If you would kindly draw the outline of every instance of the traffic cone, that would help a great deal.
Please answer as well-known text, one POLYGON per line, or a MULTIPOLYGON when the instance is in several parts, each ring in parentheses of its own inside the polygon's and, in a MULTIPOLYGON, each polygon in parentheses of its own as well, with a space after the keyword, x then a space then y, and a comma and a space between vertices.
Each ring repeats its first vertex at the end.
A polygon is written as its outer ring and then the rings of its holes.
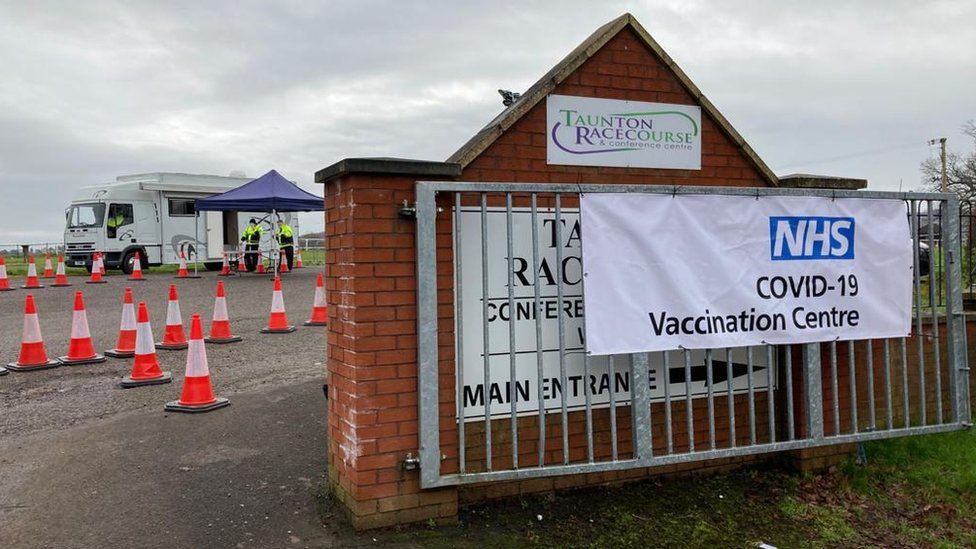
POLYGON ((100 273, 103 277, 106 276, 106 270, 104 260, 104 255, 102 252, 98 252, 99 265, 99 269, 100 273))
POLYGON ((179 400, 168 402, 165 406, 166 411, 195 413, 209 411, 229 405, 229 399, 220 397, 216 397, 213 391, 208 364, 200 317, 197 313, 192 316, 190 336, 183 387, 179 400))
POLYGON ((62 364, 56 360, 49 360, 43 342, 35 304, 32 294, 26 296, 21 348, 18 362, 7 364, 7 368, 12 371, 28 371, 45 369, 57 367, 62 364))
POLYGON ((294 264, 294 268, 299 269, 304 268, 302 260, 301 250, 298 248, 295 249, 294 264))
POLYGON ((80 365, 104 362, 107 360, 105 356, 95 353, 88 322, 82 292, 78 291, 75 295, 74 308, 72 321, 71 336, 67 356, 57 357, 61 363, 67 365, 80 365))
POLYGON ((311 318, 302 324, 306 326, 326 326, 328 322, 327 304, 325 299, 324 282, 323 274, 318 272, 317 277, 311 318))
POLYGON ((126 388, 167 383, 171 382, 171 374, 161 370, 156 354, 148 311, 144 302, 140 302, 138 306, 137 331, 134 359, 131 374, 120 382, 121 387, 126 388))
POLYGON ((156 343, 156 348, 167 350, 181 350, 187 348, 187 342, 184 328, 182 324, 181 315, 176 285, 171 283, 169 291, 169 298, 164 336, 163 341, 156 343))
POLYGON ((50 252, 45 252, 45 260, 44 269, 42 277, 47 279, 54 278, 54 273, 51 260, 50 252))
POLYGON ((243 250, 239 250, 238 255, 237 268, 238 274, 243 273, 247 271, 245 259, 245 254, 243 250))
POLYGON ((12 291, 16 288, 9 286, 9 280, 7 274, 5 262, 4 258, 0 255, 0 291, 12 291))
POLYGON ((89 280, 86 281, 86 284, 97 284, 108 283, 103 277, 101 262, 101 256, 98 252, 94 252, 93 257, 93 261, 91 273, 89 280))
POLYGON ((289 273, 290 271, 288 267, 286 255, 284 251, 285 250, 281 250, 279 254, 279 273, 289 273))
POLYGON ((270 315, 268 324, 265 328, 261 329, 261 333, 287 333, 294 332, 297 328, 293 325, 288 325, 281 286, 280 277, 275 277, 274 281, 272 302, 270 315))
POLYGON ((188 278, 189 276, 185 254, 181 250, 179 260, 179 267, 178 272, 176 276, 178 278, 188 278))
POLYGON ((133 266, 131 274, 128 280, 133 281, 143 281, 147 280, 143 275, 141 264, 141 256, 139 251, 137 250, 134 255, 133 266))
POLYGON ((230 326, 223 283, 222 281, 218 281, 217 287, 211 327, 209 335, 205 341, 209 343, 225 344, 242 341, 242 337, 233 335, 230 326))
POLYGON ((259 252, 254 252, 258 254, 258 260, 256 265, 255 274, 265 274, 266 272, 264 263, 264 259, 259 252))
POLYGON ((71 286, 71 283, 67 279, 65 266, 64 259, 63 255, 59 255, 58 260, 57 269, 55 275, 55 280, 52 286, 55 287, 64 287, 71 286))
POLYGON ((21 288, 28 289, 44 288, 39 282, 37 274, 34 256, 29 256, 28 261, 28 271, 25 284, 21 286, 21 288))
POLYGON ((231 276, 232 274, 231 269, 228 258, 228 254, 225 250, 223 253, 223 262, 221 271, 218 276, 231 276))
POLYGON ((135 312, 133 301, 132 292, 130 288, 125 288, 123 300, 123 305, 119 333, 115 349, 106 350, 104 354, 111 357, 120 358, 129 358, 134 356, 136 347, 136 335, 137 329, 135 312))

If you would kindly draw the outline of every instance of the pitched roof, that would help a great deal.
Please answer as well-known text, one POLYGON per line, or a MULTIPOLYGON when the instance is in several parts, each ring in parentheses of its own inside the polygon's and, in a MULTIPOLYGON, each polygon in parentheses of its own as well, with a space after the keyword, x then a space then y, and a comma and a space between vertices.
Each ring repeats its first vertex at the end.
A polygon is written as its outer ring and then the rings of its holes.
POLYGON ((533 85, 514 103, 503 111, 446 160, 465 167, 483 152, 509 128, 547 96, 564 80, 622 30, 628 27, 655 53, 699 104, 749 160, 760 174, 774 186, 778 186, 778 178, 711 102, 630 13, 626 13, 599 28, 533 85))

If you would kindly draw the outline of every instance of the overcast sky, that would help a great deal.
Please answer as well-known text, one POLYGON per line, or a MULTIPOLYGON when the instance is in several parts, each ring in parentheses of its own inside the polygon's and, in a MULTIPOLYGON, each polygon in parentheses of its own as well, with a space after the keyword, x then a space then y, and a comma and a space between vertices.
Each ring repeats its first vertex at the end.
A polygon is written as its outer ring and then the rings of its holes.
MULTIPOLYGON (((253 178, 273 168, 320 195, 313 172, 346 156, 393 156, 443 160, 502 109, 496 88, 523 91, 598 27, 626 11, 634 14, 778 175, 801 172, 866 177, 874 189, 917 188, 920 162, 936 152, 925 141, 947 135, 952 150, 966 147, 960 125, 976 113, 976 1, 789 1, 535 2, 387 1, 251 2, 247 1, 57 2, 0 1, 0 233, 0 244, 62 240, 63 210, 78 187, 108 181, 121 174, 163 171, 221 174, 240 169, 253 178)), ((319 216, 304 216, 302 230, 321 228, 319 216)))

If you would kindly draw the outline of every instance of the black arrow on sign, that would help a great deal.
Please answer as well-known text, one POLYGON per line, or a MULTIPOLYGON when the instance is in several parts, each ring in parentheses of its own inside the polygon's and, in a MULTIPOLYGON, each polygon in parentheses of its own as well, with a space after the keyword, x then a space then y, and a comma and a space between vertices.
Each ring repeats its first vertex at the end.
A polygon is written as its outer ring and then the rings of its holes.
MULTIPOLYGON (((712 380, 713 384, 721 383, 728 380, 728 376, 727 361, 712 360, 712 380)), ((690 368, 691 382, 703 382, 707 384, 707 364, 693 366, 690 368)), ((669 379, 671 384, 680 383, 685 382, 685 370, 683 366, 669 368, 669 379)), ((748 374, 750 367, 746 364, 732 362, 732 372, 733 378, 738 378, 748 374)), ((753 365, 753 372, 765 370, 766 366, 759 366, 753 365)))

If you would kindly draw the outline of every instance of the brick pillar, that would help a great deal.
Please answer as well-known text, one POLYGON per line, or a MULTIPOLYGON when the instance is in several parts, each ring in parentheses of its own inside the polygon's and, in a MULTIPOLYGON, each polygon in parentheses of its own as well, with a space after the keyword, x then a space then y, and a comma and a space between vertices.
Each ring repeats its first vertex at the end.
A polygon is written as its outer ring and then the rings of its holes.
POLYGON ((442 523, 456 520, 458 500, 456 488, 420 491, 418 470, 404 470, 403 461, 409 455, 418 456, 417 336, 415 220, 397 213, 404 201, 413 205, 415 181, 458 177, 460 170, 456 164, 383 159, 346 159, 316 173, 316 181, 325 184, 327 301, 331 312, 328 330, 329 422, 328 448, 330 489, 337 501, 343 504, 355 528, 362 529, 433 519, 442 523))

